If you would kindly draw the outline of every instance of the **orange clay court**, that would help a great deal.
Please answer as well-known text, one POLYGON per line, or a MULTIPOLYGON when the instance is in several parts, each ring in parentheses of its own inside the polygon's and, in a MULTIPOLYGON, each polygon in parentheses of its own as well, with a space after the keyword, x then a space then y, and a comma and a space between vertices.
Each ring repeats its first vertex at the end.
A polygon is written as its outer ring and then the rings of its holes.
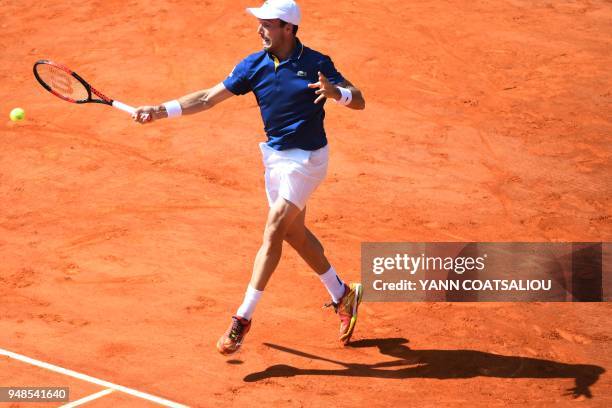
MULTIPOLYGON (((94 395, 85 407, 216 406, 322 407, 327 406, 577 406, 612 407, 612 306, 608 303, 363 303, 351 347, 338 345, 336 314, 320 307, 329 297, 313 271, 288 247, 261 301, 242 351, 228 359, 216 353, 215 344, 244 293, 268 210, 257 143, 266 139, 254 95, 233 98, 209 112, 139 127, 127 114, 102 105, 74 105, 58 100, 40 87, 31 73, 33 62, 44 57, 70 66, 104 93, 134 106, 166 101, 222 81, 238 61, 261 48, 256 21, 243 10, 259 1, 0 1, 0 7, 0 220, 0 386, 70 386, 71 402, 94 395), (26 121, 10 122, 7 113, 18 105, 26 110, 26 121)), ((612 234, 611 184, 612 98, 612 2, 603 0, 525 1, 341 1, 301 0, 303 18, 298 35, 304 44, 331 56, 339 70, 364 92, 368 107, 359 113, 328 102, 326 124, 332 154, 327 178, 309 201, 307 223, 325 245, 327 256, 346 281, 360 280, 360 243, 376 241, 610 241, 612 234)), ((0 403, 0 407, 50 407, 63 403, 0 403)))

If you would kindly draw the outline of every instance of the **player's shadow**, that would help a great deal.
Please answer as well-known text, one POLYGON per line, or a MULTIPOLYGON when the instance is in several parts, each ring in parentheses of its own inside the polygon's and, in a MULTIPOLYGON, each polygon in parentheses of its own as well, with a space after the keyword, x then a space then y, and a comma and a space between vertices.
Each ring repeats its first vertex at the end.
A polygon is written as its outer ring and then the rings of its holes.
POLYGON ((371 364, 349 363, 335 360, 268 343, 263 344, 275 349, 310 359, 314 359, 334 363, 344 368, 336 369, 303 369, 286 365, 273 365, 262 371, 249 374, 244 379, 247 383, 274 377, 288 377, 302 375, 347 376, 395 379, 420 378, 450 379, 479 377, 518 378, 573 378, 576 385, 565 394, 575 397, 584 396, 592 399, 590 388, 606 370, 600 366, 583 364, 567 364, 548 360, 516 356, 507 356, 472 350, 412 350, 406 344, 408 340, 401 338, 387 338, 385 339, 365 339, 350 343, 349 347, 358 348, 377 347, 382 354, 396 358, 396 360, 371 364))

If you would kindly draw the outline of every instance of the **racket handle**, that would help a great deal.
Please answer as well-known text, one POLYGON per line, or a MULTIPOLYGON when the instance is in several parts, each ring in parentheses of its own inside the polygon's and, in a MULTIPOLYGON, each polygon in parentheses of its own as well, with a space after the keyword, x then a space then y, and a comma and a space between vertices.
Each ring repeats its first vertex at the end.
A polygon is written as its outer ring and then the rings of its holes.
POLYGON ((112 102, 112 106, 127 113, 132 114, 134 113, 136 109, 135 108, 118 101, 117 102, 116 100, 112 102))

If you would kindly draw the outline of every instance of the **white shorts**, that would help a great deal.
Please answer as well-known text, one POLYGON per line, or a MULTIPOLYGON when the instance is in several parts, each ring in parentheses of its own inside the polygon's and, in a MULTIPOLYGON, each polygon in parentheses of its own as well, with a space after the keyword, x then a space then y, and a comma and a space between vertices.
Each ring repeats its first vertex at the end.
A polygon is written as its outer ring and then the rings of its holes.
POLYGON ((308 199, 326 176, 329 156, 327 146, 314 151, 309 151, 296 148, 278 151, 268 146, 264 143, 260 143, 265 169, 265 182, 267 198, 271 207, 279 196, 291 202, 301 210, 305 207, 308 199))

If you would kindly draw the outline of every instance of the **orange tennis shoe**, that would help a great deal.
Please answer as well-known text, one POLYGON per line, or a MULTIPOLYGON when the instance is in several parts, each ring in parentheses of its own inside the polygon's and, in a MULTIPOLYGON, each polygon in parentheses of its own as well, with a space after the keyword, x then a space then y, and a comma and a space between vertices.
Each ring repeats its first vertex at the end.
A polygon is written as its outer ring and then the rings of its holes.
POLYGON ((363 290, 362 284, 358 283, 351 283, 350 286, 346 286, 345 293, 338 303, 333 302, 325 306, 333 306, 335 311, 339 315, 340 321, 340 334, 339 339, 344 345, 348 344, 354 331, 357 320, 359 306, 362 300, 363 290))
POLYGON ((216 345, 219 352, 224 355, 232 354, 239 349, 243 341, 251 326, 251 321, 245 319, 238 316, 232 316, 232 322, 227 330, 219 339, 216 345))

